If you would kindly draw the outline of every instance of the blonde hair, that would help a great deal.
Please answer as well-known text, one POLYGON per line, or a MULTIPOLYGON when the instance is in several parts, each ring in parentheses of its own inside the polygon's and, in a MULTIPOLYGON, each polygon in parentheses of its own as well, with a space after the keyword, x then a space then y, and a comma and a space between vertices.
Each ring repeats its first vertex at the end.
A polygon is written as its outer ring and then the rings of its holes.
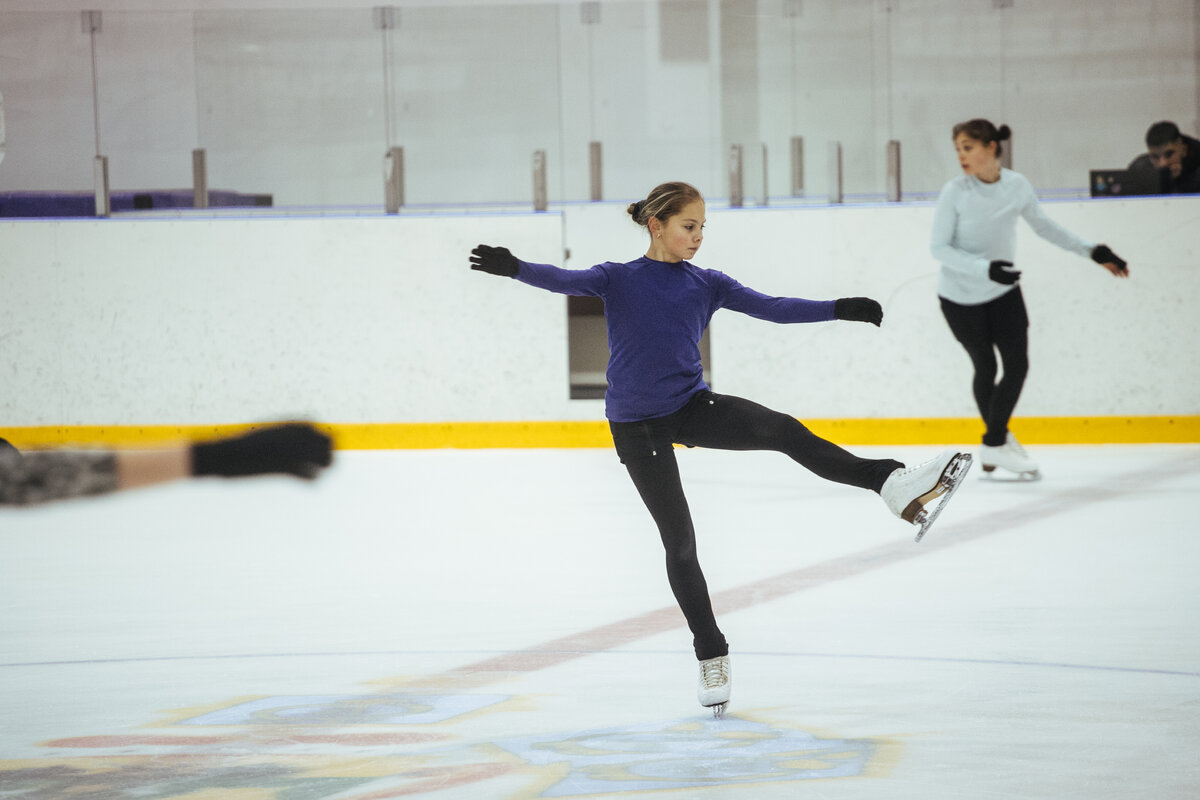
POLYGON ((692 185, 682 182, 668 182, 656 186, 645 199, 630 204, 627 208, 627 212, 637 224, 644 227, 648 226, 650 219, 655 218, 664 223, 672 217, 681 212, 684 207, 695 200, 704 200, 699 191, 692 185))

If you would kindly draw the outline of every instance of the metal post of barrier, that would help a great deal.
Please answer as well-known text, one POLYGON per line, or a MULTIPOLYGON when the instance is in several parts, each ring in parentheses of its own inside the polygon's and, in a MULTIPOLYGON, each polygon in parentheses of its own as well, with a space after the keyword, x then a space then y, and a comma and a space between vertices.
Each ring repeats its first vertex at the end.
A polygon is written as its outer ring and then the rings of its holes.
POLYGON ((590 200, 594 202, 603 200, 602 173, 602 143, 597 141, 591 141, 589 145, 590 200))
POLYGON ((98 82, 98 64, 96 48, 96 36, 102 29, 102 13, 97 10, 86 10, 81 13, 81 31, 89 35, 91 55, 91 67, 95 152, 93 165, 94 179, 95 206, 96 216, 107 217, 111 215, 111 197, 110 193, 107 157, 102 155, 99 115, 98 82))
POLYGON ((795 136, 791 138, 791 196, 796 197, 804 197, 804 144, 803 137, 795 136))
POLYGON ((96 35, 102 31, 102 13, 98 11, 82 11, 82 33, 88 34, 90 43, 93 111, 95 146, 95 155, 99 156, 102 152, 100 134, 98 98, 98 62, 96 50, 96 35))
POLYGON ((397 214, 405 202, 404 167, 403 147, 393 146, 388 149, 384 161, 385 200, 386 214, 397 214))
POLYGON ((94 173, 95 215, 99 217, 111 217, 111 199, 109 183, 108 160, 106 156, 98 155, 93 159, 94 173))
POLYGON ((765 206, 769 205, 768 161, 768 149, 766 143, 762 143, 761 147, 762 155, 762 194, 761 205, 765 206))
POLYGON ((193 194, 193 207, 197 209, 209 209, 209 198, 206 157, 206 150, 202 148, 192 150, 193 194))
POLYGON ((534 211, 546 211, 548 207, 547 186, 546 174, 547 166, 546 151, 538 150, 533 153, 532 165, 533 170, 534 211))
POLYGON ((375 6, 373 10, 374 28, 380 31, 382 51, 383 108, 385 154, 383 167, 385 196, 385 213, 396 215, 404 204, 404 176, 402 148, 393 145, 393 124, 395 116, 395 97, 393 77, 395 71, 392 36, 397 26, 397 9, 393 6, 375 6))
POLYGON ((896 140, 890 140, 887 145, 886 153, 887 171, 887 201, 892 202, 899 202, 902 196, 901 177, 901 149, 900 142, 896 140))
POLYGON ((839 204, 843 202, 843 184, 842 151, 840 142, 830 141, 828 147, 828 164, 829 174, 828 203, 833 204, 839 204))
POLYGON ((740 209, 744 204, 743 147, 735 144, 730 147, 728 168, 729 182, 729 206, 740 209))
POLYGON ((1012 170, 1013 156, 1012 150, 1013 142, 1011 134, 1009 139, 1002 143, 1002 152, 999 160, 1003 168, 1012 170))

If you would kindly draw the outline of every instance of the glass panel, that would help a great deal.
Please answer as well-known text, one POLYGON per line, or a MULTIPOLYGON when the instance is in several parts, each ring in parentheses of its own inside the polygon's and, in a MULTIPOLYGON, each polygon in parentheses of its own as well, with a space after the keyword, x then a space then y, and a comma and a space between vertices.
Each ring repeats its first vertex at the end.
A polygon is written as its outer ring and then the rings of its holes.
POLYGON ((567 200, 588 200, 588 141, 602 141, 604 199, 625 201, 643 198, 657 182, 680 179, 696 184, 707 196, 725 195, 718 111, 721 103, 713 84, 712 58, 707 41, 709 26, 707 3, 613 2, 596 3, 598 20, 589 24, 569 5, 562 9, 564 174, 567 200))
MULTIPOLYGON (((408 205, 459 203, 516 203, 533 208, 533 152, 546 150, 548 169, 548 193, 551 203, 564 199, 560 125, 560 65, 558 21, 559 7, 555 5, 404 8, 398 11, 395 84, 397 97, 396 143, 405 149, 406 195, 408 205)), ((586 150, 580 153, 586 175, 586 150)))
POLYGON ((196 102, 191 13, 103 13, 101 17, 101 29, 96 35, 97 66, 101 152, 109 158, 110 186, 113 192, 164 189, 188 190, 192 188, 191 152, 196 146, 196 102))
POLYGON ((386 152, 382 66, 382 38, 369 9, 345 10, 209 12, 195 14, 196 66, 199 142, 207 152, 210 188, 272 194, 276 206, 373 206, 382 210, 384 201, 383 160, 386 152))
POLYGON ((90 37, 82 32, 80 13, 1 12, 0 21, 0 89, 4 96, 6 155, 0 167, 0 191, 91 191, 93 183, 92 159, 95 154, 90 37))
POLYGON ((0 11, 0 90, 4 91, 8 152, 0 172, 0 190, 92 191, 92 159, 98 147, 108 157, 113 191, 191 188, 191 150, 206 148, 210 189, 273 194, 276 206, 383 209, 384 157, 389 144, 404 148, 407 209, 481 204, 532 208, 534 151, 546 152, 550 203, 590 199, 589 142, 602 143, 604 199, 633 200, 662 180, 691 180, 715 203, 727 197, 730 146, 743 147, 746 205, 759 203, 766 189, 779 201, 791 194, 791 138, 803 136, 805 189, 810 203, 828 197, 829 141, 841 141, 846 201, 882 199, 886 190, 886 144, 901 141, 904 198, 933 193, 956 171, 948 128, 963 119, 981 115, 1012 125, 1014 166, 1042 190, 1085 186, 1088 167, 1121 168, 1142 151, 1145 128, 1166 117, 1193 134, 1198 75, 1194 0, 1069 0, 1042 4, 935 0, 880 2, 825 0, 596 0, 577 3, 472 3, 395 6, 393 30, 381 31, 372 8, 245 11, 104 12, 96 43, 99 126, 93 120, 91 43, 78 11, 0 11))
POLYGON ((759 42, 757 87, 761 90, 762 139, 768 146, 769 188, 774 196, 789 196, 791 184, 791 138, 798 135, 804 138, 805 195, 823 202, 829 196, 829 142, 838 141, 842 145, 843 189, 847 202, 859 195, 884 192, 884 146, 887 138, 880 138, 876 107, 875 4, 848 3, 837 0, 806 0, 772 4, 757 17, 759 42))

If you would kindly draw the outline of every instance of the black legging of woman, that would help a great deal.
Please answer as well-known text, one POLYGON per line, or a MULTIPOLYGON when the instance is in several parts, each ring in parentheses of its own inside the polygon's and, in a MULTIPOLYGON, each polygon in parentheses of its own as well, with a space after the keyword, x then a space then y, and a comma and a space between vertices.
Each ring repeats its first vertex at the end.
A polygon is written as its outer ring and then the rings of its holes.
POLYGON ((728 655, 728 645, 715 620, 707 585, 698 560, 695 531, 680 477, 673 444, 737 451, 765 450, 781 452, 824 479, 878 492, 889 476, 904 464, 890 459, 863 459, 817 436, 795 418, 741 398, 703 390, 694 395, 682 409, 668 416, 633 422, 609 422, 616 450, 659 530, 665 552, 669 583, 693 635, 696 657, 702 660, 728 655))
POLYGON ((943 314, 953 334, 967 352, 974 366, 973 393, 981 416, 986 426, 983 444, 989 446, 1003 446, 1007 440, 1008 425, 1020 396, 1028 371, 1028 315, 1020 288, 1016 288, 989 302, 967 307, 940 297, 943 314), (997 383, 997 350, 1000 356, 1001 378, 997 383))

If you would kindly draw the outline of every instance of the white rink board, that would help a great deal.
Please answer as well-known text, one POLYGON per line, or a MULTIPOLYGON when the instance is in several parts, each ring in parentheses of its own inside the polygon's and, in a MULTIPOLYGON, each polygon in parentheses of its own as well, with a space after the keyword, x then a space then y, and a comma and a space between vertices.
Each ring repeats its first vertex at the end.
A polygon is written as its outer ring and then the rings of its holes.
POLYGON ((131 220, 9 223, 0 227, 0 273, 4 288, 0 309, 0 339, 6 375, 0 414, 8 425, 99 424, 204 424, 299 415, 334 422, 548 418, 563 416, 567 379, 564 303, 559 299, 468 269, 469 250, 480 241, 503 240, 532 257, 553 260, 560 255, 561 220, 555 215, 474 218, 252 219, 131 220))
MULTIPOLYGON (((468 251, 479 242, 505 245, 525 260, 564 264, 572 268, 641 256, 646 240, 618 203, 568 206, 562 212, 428 216, 134 219, 0 222, 0 417, 6 425, 213 424, 301 415, 338 423, 603 419, 602 402, 569 400, 566 299, 468 269, 468 251)), ((928 253, 931 203, 735 210, 712 207, 698 265, 721 269, 759 291, 824 299, 850 295, 873 295, 886 306, 884 328, 851 323, 775 326, 724 310, 712 322, 713 386, 806 418, 972 417, 969 362, 945 326, 935 295, 936 266, 928 253)), ((1017 259, 1031 315, 1031 374, 1017 414, 1029 416, 1175 415, 1200 413, 1200 361, 1185 356, 1200 339, 1200 261, 1195 233, 1200 197, 1045 203, 1050 215, 1082 236, 1107 242, 1131 263, 1132 279, 1118 282, 1094 264, 1039 241, 1021 223, 1017 259)))
MULTIPOLYGON (((712 325, 713 369, 717 391, 742 394, 805 418, 974 417, 970 361, 945 324, 936 294, 938 266, 928 251, 934 206, 924 203, 862 209, 850 207, 795 210, 710 211, 707 238, 696 263, 721 269, 765 293, 823 299, 866 294, 880 300, 886 313, 883 328, 849 323, 779 327, 730 312, 718 313, 712 325)), ((1196 230, 1200 198, 1042 203, 1051 217, 1086 240, 1105 242, 1130 263, 1131 279, 1118 281, 1097 264, 1042 241, 1023 221, 1018 223, 1017 263, 1030 318, 1030 372, 1017 414, 1027 416, 1165 415, 1200 411, 1200 360, 1179 356, 1200 341, 1200 323, 1194 311, 1200 301, 1200 252, 1196 230)))

